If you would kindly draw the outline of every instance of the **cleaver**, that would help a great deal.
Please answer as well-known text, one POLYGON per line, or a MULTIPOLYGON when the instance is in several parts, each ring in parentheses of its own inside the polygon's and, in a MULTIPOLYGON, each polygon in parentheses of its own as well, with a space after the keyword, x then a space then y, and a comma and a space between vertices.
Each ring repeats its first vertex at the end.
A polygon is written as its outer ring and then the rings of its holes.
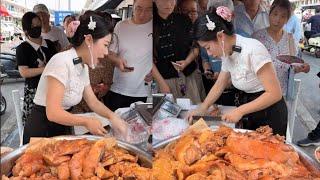
POLYGON ((226 122, 221 119, 221 116, 213 117, 215 116, 202 115, 204 116, 193 116, 192 124, 193 124, 198 121, 198 120, 202 118, 207 124, 209 126, 216 126, 225 125, 230 127, 234 127, 235 125, 235 123, 230 123, 226 122))

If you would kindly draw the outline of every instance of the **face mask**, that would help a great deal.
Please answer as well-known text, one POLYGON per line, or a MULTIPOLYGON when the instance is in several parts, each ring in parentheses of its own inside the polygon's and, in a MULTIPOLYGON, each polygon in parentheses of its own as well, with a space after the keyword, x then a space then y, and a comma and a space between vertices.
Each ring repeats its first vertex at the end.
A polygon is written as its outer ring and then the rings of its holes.
MULTIPOLYGON (((91 65, 89 66, 93 69, 95 69, 95 65, 93 59, 93 55, 90 47, 92 46, 88 46, 89 51, 91 60, 91 65)), ((93 44, 92 45, 93 47, 93 44)))
POLYGON ((33 27, 28 31, 28 35, 32 38, 39 38, 41 35, 41 26, 35 26, 37 27, 33 27))

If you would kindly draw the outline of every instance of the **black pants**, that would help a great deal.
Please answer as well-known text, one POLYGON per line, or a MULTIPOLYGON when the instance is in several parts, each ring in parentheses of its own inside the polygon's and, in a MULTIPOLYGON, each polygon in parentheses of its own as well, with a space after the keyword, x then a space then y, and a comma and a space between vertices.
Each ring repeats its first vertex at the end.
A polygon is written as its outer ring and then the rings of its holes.
POLYGON ((308 138, 311 140, 315 140, 320 139, 320 122, 318 122, 317 126, 313 131, 308 134, 308 138))
POLYGON ((205 78, 207 77, 203 75, 202 74, 202 79, 205 90, 206 95, 208 95, 215 82, 213 80, 205 78))
MULTIPOLYGON (((252 113, 245 116, 242 122, 244 128, 247 129, 254 130, 260 127, 261 126, 269 125, 273 130, 273 134, 278 134, 284 136, 286 136, 287 127, 288 119, 288 112, 286 104, 284 98, 282 98, 282 99, 274 104, 263 110, 252 113)), ((264 93, 265 92, 251 93, 246 93, 241 91, 236 95, 239 96, 239 104, 237 105, 241 105, 254 100, 264 93)))
POLYGON ((118 109, 119 108, 129 107, 132 103, 139 101, 145 102, 147 101, 147 97, 134 97, 126 96, 110 91, 103 97, 104 104, 111 110, 114 111, 118 109))
POLYGON ((23 144, 25 144, 29 143, 31 137, 50 137, 62 135, 70 135, 71 133, 71 128, 70 126, 66 126, 49 121, 46 114, 46 110, 44 106, 35 105, 32 110, 30 115, 24 127, 23 140, 23 144))

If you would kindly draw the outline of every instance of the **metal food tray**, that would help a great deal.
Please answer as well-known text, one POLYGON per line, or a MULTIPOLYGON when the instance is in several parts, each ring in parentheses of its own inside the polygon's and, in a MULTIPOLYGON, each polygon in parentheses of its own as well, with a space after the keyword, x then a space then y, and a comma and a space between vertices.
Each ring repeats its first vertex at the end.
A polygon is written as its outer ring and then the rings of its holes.
MULTIPOLYGON (((25 145, 15 150, 1 158, 1 173, 0 171, 1 176, 0 177, 2 177, 2 175, 10 176, 13 168, 17 159, 22 155, 27 148, 28 144, 25 145)), ((144 167, 152 168, 152 156, 146 152, 130 144, 117 140, 117 144, 119 147, 129 151, 129 153, 133 155, 137 155, 139 160, 138 161, 139 164, 144 167)), ((61 136, 53 137, 54 139, 61 140, 68 140, 83 139, 83 138, 94 141, 104 138, 99 136, 89 135, 73 136, 69 135, 71 136, 61 136)))
MULTIPOLYGON (((320 174, 320 164, 314 159, 307 154, 299 147, 298 146, 291 143, 286 143, 292 146, 299 155, 301 161, 305 166, 307 169, 316 174, 320 174)), ((153 149, 156 150, 163 148, 170 143, 175 141, 179 139, 181 136, 179 135, 166 140, 160 142, 154 145, 153 144, 153 149)), ((251 131, 251 130, 240 129, 232 128, 237 132, 241 132, 243 133, 251 131)), ((210 128, 213 130, 216 130, 220 127, 216 126, 211 126, 210 128)))

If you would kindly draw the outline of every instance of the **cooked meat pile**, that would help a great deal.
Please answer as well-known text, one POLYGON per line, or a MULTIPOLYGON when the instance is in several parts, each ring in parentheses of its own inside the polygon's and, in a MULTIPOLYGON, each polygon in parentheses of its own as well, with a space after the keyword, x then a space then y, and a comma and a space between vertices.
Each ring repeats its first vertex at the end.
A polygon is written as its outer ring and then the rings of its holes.
POLYGON ((272 129, 267 126, 259 128, 255 131, 245 133, 235 132, 230 128, 222 126, 216 132, 209 129, 198 131, 193 131, 184 135, 177 141, 168 145, 163 149, 157 151, 153 164, 153 180, 173 180, 177 179, 182 180, 184 179, 189 180, 222 180, 226 179, 235 180, 272 180, 313 179, 320 179, 318 173, 308 170, 301 161, 297 152, 291 146, 284 143, 284 138, 278 135, 272 135, 272 129))
MULTIPOLYGON (((116 146, 116 141, 112 138, 106 138, 96 141, 90 141, 86 139, 72 140, 62 140, 47 144, 36 151, 36 150, 30 150, 25 152, 17 161, 12 171, 13 175, 10 179, 19 180, 30 179, 41 180, 58 180, 56 179, 65 180, 78 180, 119 179, 128 179, 147 180, 151 179, 152 172, 151 169, 142 167, 137 163, 138 157, 130 155, 127 151, 116 146)), ((1 179, 8 179, 10 178, 4 177, 1 179)))

